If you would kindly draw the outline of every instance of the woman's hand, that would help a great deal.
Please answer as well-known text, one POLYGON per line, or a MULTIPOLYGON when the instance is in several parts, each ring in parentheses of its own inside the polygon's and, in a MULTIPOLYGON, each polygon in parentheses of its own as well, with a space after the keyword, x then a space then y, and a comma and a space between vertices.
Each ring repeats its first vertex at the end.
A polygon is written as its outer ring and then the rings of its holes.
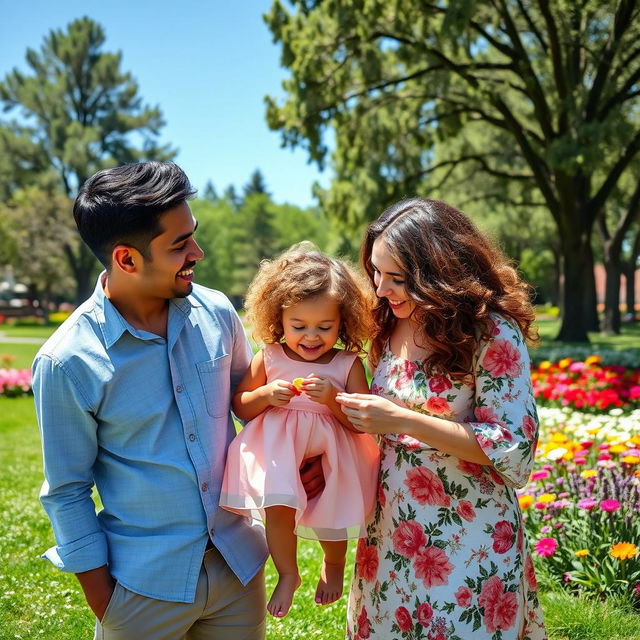
POLYGON ((336 389, 329 380, 318 377, 313 373, 304 379, 302 386, 302 390, 311 400, 326 405, 336 398, 336 389))
POLYGON ((360 431, 371 434, 382 435, 392 433, 402 433, 401 422, 406 417, 408 409, 399 406, 387 399, 376 395, 368 394, 356 394, 338 393, 335 400, 342 406, 342 410, 346 415, 353 426, 360 431))
POLYGON ((297 395, 297 392, 294 386, 288 381, 277 379, 268 384, 263 387, 264 391, 264 396, 270 405, 275 406, 286 406, 290 401, 293 396, 297 395))

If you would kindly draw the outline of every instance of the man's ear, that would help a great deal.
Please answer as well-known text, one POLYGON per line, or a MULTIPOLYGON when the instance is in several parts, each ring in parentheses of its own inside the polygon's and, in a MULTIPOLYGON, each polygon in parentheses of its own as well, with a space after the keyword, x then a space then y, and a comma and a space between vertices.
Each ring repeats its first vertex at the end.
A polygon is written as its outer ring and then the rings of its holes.
POLYGON ((125 245, 116 245, 113 250, 112 255, 112 265, 127 273, 132 273, 136 272, 142 260, 142 257, 138 250, 132 247, 125 245))

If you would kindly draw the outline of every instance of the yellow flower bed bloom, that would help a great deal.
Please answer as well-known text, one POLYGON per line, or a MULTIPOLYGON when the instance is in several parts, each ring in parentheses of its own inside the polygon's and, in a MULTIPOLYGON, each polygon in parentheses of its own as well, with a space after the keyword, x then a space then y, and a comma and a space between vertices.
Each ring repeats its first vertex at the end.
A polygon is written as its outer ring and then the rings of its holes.
POLYGON ((584 557, 588 555, 590 553, 588 549, 579 549, 581 550, 577 550, 573 553, 578 557, 584 557))
POLYGON ((620 560, 626 560, 634 558, 638 552, 638 548, 635 544, 631 543, 623 542, 615 544, 611 547, 610 552, 611 556, 620 560))

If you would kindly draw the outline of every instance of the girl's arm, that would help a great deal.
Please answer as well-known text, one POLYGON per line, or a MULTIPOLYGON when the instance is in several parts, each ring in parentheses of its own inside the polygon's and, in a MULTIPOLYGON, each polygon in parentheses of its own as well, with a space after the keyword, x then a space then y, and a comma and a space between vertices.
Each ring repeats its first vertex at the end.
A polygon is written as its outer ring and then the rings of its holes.
POLYGON ((295 394, 295 389, 290 382, 282 380, 276 380, 266 384, 267 378, 264 360, 264 353, 261 349, 254 356, 247 371, 237 388, 232 398, 232 407, 235 414, 241 420, 251 420, 271 406, 286 406, 295 394))
MULTIPOLYGON (((309 397, 314 400, 322 403, 329 407, 336 418, 345 428, 356 433, 361 433, 349 420, 336 400, 336 396, 338 392, 335 388, 328 380, 315 377, 312 373, 305 381, 302 388, 309 397)), ((361 393, 365 394, 369 393, 369 388, 363 364, 360 358, 356 358, 349 372, 346 384, 346 393, 361 393)))

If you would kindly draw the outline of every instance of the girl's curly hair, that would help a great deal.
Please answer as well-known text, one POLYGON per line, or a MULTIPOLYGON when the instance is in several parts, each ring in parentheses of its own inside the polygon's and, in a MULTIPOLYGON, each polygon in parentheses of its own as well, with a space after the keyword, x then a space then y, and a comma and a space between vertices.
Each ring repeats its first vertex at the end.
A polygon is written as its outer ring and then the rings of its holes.
POLYGON ((339 306, 341 321, 339 339, 344 349, 350 351, 363 351, 364 344, 372 335, 374 328, 373 314, 374 296, 369 281, 343 261, 328 256, 320 252, 310 242, 302 242, 292 247, 275 259, 262 261, 255 277, 249 286, 245 301, 248 322, 252 325, 254 338, 267 344, 280 343, 284 335, 282 320, 283 310, 307 299, 324 294, 329 294, 339 306))
MULTIPOLYGON (((472 374, 473 358, 480 340, 490 339, 492 326, 490 313, 500 314, 516 324, 528 342, 537 342, 537 333, 532 326, 535 316, 530 296, 531 287, 522 281, 508 259, 463 213, 441 201, 416 198, 402 201, 388 208, 367 228, 361 251, 361 261, 372 283, 375 276, 371 256, 374 241, 380 237, 404 273, 406 291, 416 304, 413 318, 420 328, 421 344, 429 353, 423 364, 427 374, 444 373, 459 381, 472 374)), ((386 342, 392 333, 397 321, 385 298, 379 298, 374 310, 376 325, 369 356, 372 366, 376 365, 386 342)))

